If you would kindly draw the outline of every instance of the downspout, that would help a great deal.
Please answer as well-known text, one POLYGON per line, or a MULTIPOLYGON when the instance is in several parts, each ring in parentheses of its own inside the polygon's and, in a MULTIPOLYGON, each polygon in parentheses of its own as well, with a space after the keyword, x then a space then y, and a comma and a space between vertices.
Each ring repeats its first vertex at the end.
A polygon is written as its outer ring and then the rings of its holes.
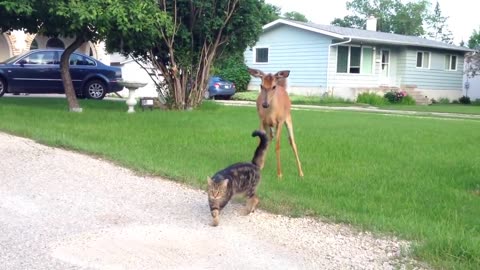
POLYGON ((327 80, 326 84, 327 94, 329 90, 329 76, 330 70, 329 66, 331 54, 331 48, 332 46, 336 46, 348 43, 350 43, 352 39, 351 37, 348 37, 348 40, 337 43, 333 43, 328 46, 327 71, 327 80))

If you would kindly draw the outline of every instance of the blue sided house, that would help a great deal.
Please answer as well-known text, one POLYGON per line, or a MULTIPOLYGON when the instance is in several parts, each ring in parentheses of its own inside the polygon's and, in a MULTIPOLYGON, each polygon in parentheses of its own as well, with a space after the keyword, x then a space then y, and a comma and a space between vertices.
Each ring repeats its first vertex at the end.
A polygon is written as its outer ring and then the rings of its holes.
MULTIPOLYGON (((276 72, 280 70, 291 70, 287 85, 289 93, 308 95, 317 95, 326 94, 353 99, 361 92, 372 91, 381 94, 391 90, 405 90, 416 99, 418 103, 426 103, 432 98, 438 99, 444 97, 455 100, 463 95, 463 78, 464 56, 470 49, 420 37, 401 35, 376 31, 376 19, 370 18, 367 22, 367 30, 300 22, 283 19, 279 19, 264 26, 263 32, 255 46, 247 49, 244 54, 247 66, 267 72, 276 72)), ((259 90, 260 79, 252 78, 248 89, 259 90)))

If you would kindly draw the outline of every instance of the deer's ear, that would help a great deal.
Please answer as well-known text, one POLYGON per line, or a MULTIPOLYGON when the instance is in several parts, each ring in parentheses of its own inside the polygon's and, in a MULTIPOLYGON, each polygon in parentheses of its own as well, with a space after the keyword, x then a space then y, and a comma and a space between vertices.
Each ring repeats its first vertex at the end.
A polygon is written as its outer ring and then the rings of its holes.
POLYGON ((274 77, 278 79, 279 78, 287 78, 289 76, 290 72, 289 70, 282 70, 284 71, 280 71, 275 74, 274 77))
POLYGON ((263 78, 265 74, 261 71, 256 69, 248 68, 248 72, 254 77, 261 78, 263 78))

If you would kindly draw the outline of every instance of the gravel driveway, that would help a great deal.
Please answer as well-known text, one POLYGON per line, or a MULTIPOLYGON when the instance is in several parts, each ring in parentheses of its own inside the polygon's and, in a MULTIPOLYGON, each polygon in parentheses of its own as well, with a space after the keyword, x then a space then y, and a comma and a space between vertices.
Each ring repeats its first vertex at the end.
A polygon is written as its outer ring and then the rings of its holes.
POLYGON ((411 260, 401 256, 402 250, 408 249, 408 243, 393 239, 377 238, 368 233, 359 233, 344 225, 323 223, 310 218, 289 218, 258 211, 246 217, 239 214, 240 204, 229 204, 222 214, 219 227, 211 227, 206 193, 160 178, 138 176, 130 171, 103 160, 59 149, 43 146, 30 140, 0 133, 0 265, 0 269, 188 269, 393 269, 410 267, 411 260))

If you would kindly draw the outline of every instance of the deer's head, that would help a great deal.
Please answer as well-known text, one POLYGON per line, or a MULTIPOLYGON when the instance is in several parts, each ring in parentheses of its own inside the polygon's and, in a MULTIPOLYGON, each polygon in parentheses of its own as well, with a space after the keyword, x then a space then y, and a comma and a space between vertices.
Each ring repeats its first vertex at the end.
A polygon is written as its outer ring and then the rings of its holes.
POLYGON ((289 70, 280 71, 274 74, 269 73, 267 74, 259 70, 255 69, 248 68, 248 72, 254 77, 260 78, 262 82, 261 83, 261 92, 260 92, 262 103, 262 108, 267 108, 270 106, 270 102, 278 86, 284 87, 284 79, 288 77, 290 72, 289 70))

